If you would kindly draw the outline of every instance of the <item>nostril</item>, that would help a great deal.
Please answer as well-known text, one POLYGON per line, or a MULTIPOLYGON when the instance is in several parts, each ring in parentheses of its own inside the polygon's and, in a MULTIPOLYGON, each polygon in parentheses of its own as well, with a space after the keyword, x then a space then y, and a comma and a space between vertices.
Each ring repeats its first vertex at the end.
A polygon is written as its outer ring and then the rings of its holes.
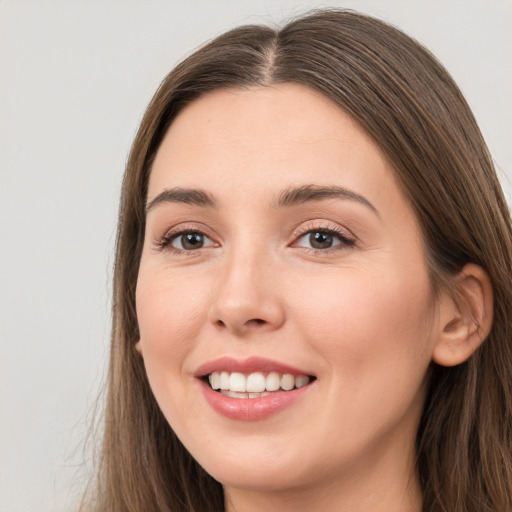
POLYGON ((263 325, 267 323, 265 320, 261 319, 252 319, 247 322, 247 325, 255 324, 256 325, 263 325))

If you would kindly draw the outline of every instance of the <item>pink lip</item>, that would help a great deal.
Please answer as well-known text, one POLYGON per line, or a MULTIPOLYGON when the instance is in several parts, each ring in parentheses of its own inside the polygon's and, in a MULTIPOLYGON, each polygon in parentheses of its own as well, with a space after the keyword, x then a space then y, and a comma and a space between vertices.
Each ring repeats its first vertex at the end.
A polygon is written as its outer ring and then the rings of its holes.
POLYGON ((228 397, 212 389, 202 378, 215 371, 239 372, 247 374, 255 372, 261 372, 268 373, 273 371, 284 374, 313 376, 310 372, 305 371, 271 360, 257 357, 253 357, 243 360, 238 360, 228 357, 222 357, 199 366, 195 374, 202 392, 209 405, 219 414, 229 419, 245 421, 255 421, 262 420, 282 411, 293 404, 307 393, 313 384, 289 391, 278 391, 264 397, 248 399, 228 397))
POLYGON ((255 372, 271 372, 286 373, 294 375, 312 375, 311 373, 281 363, 276 361, 258 357, 253 357, 243 360, 239 360, 229 357, 222 357, 206 363, 200 366, 195 373, 195 377, 203 377, 215 371, 239 372, 247 374, 255 372))
POLYGON ((200 380, 199 382, 202 391, 208 403, 216 412, 225 417, 233 420, 250 421, 254 421, 263 420, 277 413, 282 411, 293 404, 307 393, 313 384, 310 384, 301 388, 288 391, 281 391, 273 392, 269 395, 264 397, 248 399, 227 397, 219 392, 214 390, 205 382, 200 380))

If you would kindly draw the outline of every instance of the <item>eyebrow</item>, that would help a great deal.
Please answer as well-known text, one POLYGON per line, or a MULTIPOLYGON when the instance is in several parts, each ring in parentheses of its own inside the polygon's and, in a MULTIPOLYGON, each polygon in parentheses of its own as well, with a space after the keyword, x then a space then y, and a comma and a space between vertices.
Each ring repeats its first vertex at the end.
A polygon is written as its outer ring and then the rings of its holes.
MULTIPOLYGON (((270 205, 275 208, 295 206, 301 204, 333 198, 340 198, 357 202, 367 207, 379 216, 379 213, 372 203, 363 196, 351 190, 337 186, 328 186, 304 185, 296 187, 290 187, 282 191, 275 202, 270 205)), ((200 189, 178 188, 164 190, 149 202, 145 208, 146 214, 160 204, 169 203, 180 203, 202 207, 213 208, 217 208, 217 203, 214 197, 210 194, 200 189)))
POLYGON ((211 195, 206 192, 199 189, 175 188, 171 189, 167 189, 160 193, 147 204, 145 208, 146 213, 153 209, 158 205, 165 203, 180 203, 202 207, 216 208, 216 201, 211 195))
POLYGON ((291 187, 284 190, 279 196, 273 207, 285 207, 332 198, 337 198, 354 201, 367 207, 379 216, 379 212, 371 202, 363 196, 351 190, 337 186, 328 186, 305 185, 297 187, 291 187))

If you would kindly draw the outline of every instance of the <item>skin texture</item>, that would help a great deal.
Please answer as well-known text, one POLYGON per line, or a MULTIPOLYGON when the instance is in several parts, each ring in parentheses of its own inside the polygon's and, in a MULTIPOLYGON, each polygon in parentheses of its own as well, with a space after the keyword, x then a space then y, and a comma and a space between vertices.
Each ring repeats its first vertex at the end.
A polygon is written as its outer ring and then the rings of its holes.
MULTIPOLYGON (((433 299, 420 230, 413 213, 395 181, 391 167, 377 146, 351 118, 321 95, 302 86, 287 84, 273 87, 211 92, 186 107, 172 124, 159 149, 150 175, 148 203, 168 188, 200 189, 216 200, 216 207, 163 200, 149 209, 137 290, 137 312, 141 336, 138 348, 143 357, 152 390, 167 420, 189 451, 211 475, 225 485, 228 510, 420 511, 421 495, 414 469, 414 440, 424 400, 428 368, 445 335, 446 324, 452 331, 459 315, 452 301, 445 297, 433 299), (291 365, 317 378, 297 402, 265 420, 249 422, 229 419, 218 414, 206 401, 195 373, 200 366, 223 355, 242 360, 254 355, 291 365), (373 207, 350 198, 334 197, 276 207, 283 190, 303 185, 343 187, 364 197, 373 207), (312 249, 309 236, 310 232, 340 231, 350 244, 334 236, 333 248, 312 249), (178 232, 204 232, 204 247, 184 250, 178 232)), ((478 299, 482 287, 469 277, 478 299)))

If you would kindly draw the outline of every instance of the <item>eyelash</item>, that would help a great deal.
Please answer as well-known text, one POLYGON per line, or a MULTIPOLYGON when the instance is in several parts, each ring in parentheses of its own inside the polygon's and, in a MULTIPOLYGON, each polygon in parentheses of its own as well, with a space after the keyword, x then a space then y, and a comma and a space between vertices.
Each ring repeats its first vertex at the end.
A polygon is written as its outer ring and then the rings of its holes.
MULTIPOLYGON (((301 247, 307 251, 317 254, 326 254, 340 250, 346 250, 352 248, 357 241, 353 238, 348 236, 346 232, 337 227, 330 227, 315 225, 304 226, 296 233, 294 233, 294 240, 290 246, 295 246, 303 238, 308 234, 319 233, 330 235, 338 239, 340 243, 331 247, 324 249, 318 249, 311 247, 301 247)), ((155 241, 156 248, 161 251, 168 250, 174 253, 192 255, 199 249, 194 250, 178 249, 171 246, 172 242, 181 236, 188 234, 198 234, 211 240, 205 232, 193 227, 181 227, 166 233, 161 239, 155 241)))

